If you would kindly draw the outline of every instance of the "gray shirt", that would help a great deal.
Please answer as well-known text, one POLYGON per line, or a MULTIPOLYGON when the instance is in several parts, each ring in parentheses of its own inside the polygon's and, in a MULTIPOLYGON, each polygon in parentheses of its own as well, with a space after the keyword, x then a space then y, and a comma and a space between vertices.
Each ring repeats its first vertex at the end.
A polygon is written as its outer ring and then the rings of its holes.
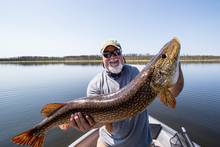
MULTIPOLYGON (((113 131, 110 133, 103 127, 99 129, 99 133, 101 141, 108 146, 127 147, 146 147, 150 144, 152 140, 149 128, 149 124, 147 110, 143 112, 139 113, 135 116, 131 118, 113 123, 113 131)), ((127 85, 139 72, 139 70, 135 67, 128 65, 124 65, 122 70, 120 74, 112 74, 104 70, 92 79, 88 86, 87 92, 87 96, 92 96, 102 94, 107 94, 118 91, 120 89, 127 85)))

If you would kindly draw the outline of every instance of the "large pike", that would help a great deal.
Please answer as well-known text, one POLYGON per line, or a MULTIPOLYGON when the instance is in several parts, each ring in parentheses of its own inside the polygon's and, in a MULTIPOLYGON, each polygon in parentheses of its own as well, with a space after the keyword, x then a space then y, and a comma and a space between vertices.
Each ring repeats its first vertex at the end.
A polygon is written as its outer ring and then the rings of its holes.
POLYGON ((45 105, 41 111, 42 115, 46 117, 46 118, 31 129, 24 132, 12 138, 12 142, 22 145, 29 145, 33 147, 41 147, 43 144, 46 132, 51 128, 56 127, 61 124, 68 122, 71 115, 76 112, 80 112, 85 115, 85 114, 89 115, 93 118, 95 122, 100 123, 106 124, 125 119, 133 116, 142 111, 158 96, 159 96, 162 102, 167 105, 173 108, 175 107, 176 103, 175 97, 172 94, 168 89, 171 85, 174 79, 178 69, 178 64, 180 49, 180 44, 178 39, 174 38, 166 44, 155 57, 153 57, 149 64, 138 74, 134 80, 133 80, 126 86, 120 90, 114 93, 103 95, 79 98, 74 100, 70 102, 59 104, 58 103, 50 104, 45 105))

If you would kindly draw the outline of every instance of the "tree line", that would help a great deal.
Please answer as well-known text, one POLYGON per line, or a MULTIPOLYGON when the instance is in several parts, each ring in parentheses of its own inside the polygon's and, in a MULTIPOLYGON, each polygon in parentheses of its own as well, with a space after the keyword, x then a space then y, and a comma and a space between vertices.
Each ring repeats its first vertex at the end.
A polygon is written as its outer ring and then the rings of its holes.
MULTIPOLYGON (((0 61, 62 61, 73 61, 82 60, 87 61, 96 60, 100 60, 103 58, 99 55, 80 55, 78 56, 71 56, 57 57, 39 56, 26 56, 14 57, 4 58, 0 58, 0 61)), ((181 57, 180 55, 180 60, 197 60, 201 61, 206 60, 220 60, 220 56, 208 55, 182 55, 181 57)), ((124 55, 126 60, 149 60, 155 55, 145 54, 147 55, 137 54, 128 54, 124 55)))

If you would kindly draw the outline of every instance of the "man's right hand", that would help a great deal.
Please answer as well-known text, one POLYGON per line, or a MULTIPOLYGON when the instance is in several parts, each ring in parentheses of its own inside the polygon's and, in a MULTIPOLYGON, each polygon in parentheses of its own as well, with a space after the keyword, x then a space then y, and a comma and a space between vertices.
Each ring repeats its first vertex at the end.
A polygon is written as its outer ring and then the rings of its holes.
POLYGON ((95 126, 95 122, 90 116, 86 115, 84 115, 86 116, 82 115, 82 113, 78 112, 79 113, 72 114, 70 118, 70 122, 65 124, 59 125, 60 129, 65 130, 66 130, 71 127, 75 128, 83 132, 87 131, 91 129, 95 126))

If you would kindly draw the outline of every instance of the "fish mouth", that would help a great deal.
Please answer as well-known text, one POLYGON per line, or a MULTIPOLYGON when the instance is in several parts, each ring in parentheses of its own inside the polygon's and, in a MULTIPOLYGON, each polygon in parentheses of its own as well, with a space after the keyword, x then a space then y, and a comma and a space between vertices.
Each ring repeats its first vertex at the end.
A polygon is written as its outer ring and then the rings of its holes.
POLYGON ((174 36, 172 40, 176 41, 179 45, 180 43, 180 42, 179 38, 175 36, 175 38, 174 36))

